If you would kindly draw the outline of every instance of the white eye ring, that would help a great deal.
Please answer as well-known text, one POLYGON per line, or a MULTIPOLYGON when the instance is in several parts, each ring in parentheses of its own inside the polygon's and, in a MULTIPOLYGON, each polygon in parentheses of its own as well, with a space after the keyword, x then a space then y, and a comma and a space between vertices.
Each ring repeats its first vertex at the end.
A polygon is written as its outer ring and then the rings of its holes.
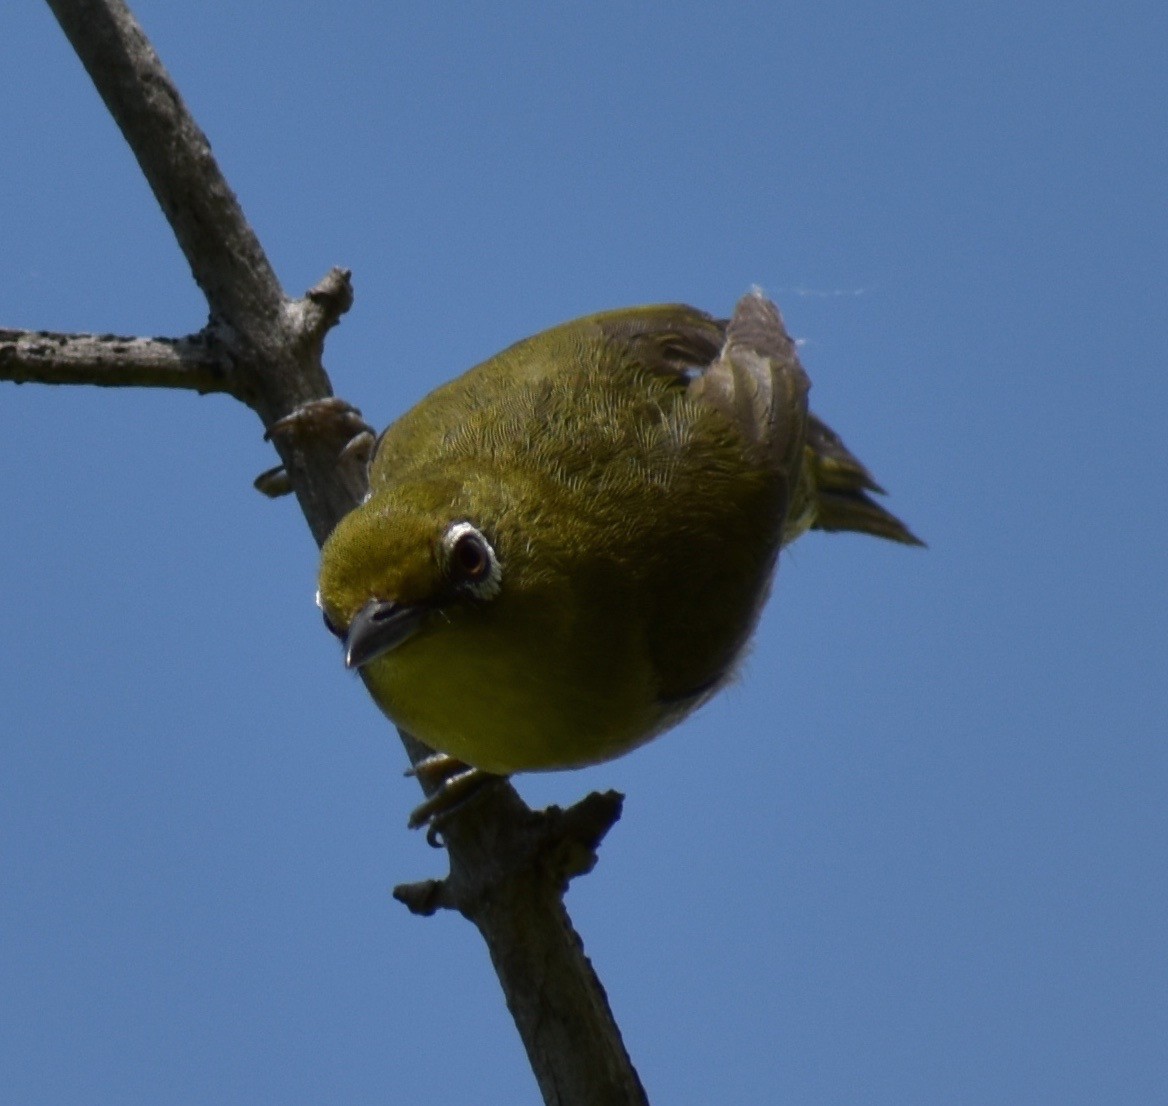
POLYGON ((453 523, 442 537, 442 547, 448 569, 463 589, 481 599, 492 599, 500 592, 502 584, 502 570, 494 550, 490 543, 480 530, 467 521, 453 523))

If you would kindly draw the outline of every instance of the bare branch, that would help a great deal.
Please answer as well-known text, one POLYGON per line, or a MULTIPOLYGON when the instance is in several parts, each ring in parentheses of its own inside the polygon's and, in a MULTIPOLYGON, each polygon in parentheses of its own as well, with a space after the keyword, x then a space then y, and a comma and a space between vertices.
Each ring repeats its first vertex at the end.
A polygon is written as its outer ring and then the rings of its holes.
POLYGON ((147 38, 122 0, 47 0, 53 12, 133 152, 192 269, 193 276, 214 310, 233 326, 250 332, 257 323, 276 321, 285 299, 274 271, 212 155, 209 142, 190 114, 147 38))
MULTIPOLYGON (((256 409, 266 428, 301 405, 333 394, 320 359, 324 336, 353 302, 348 272, 334 269, 300 301, 288 300, 199 130, 158 58, 122 0, 47 0, 135 155, 209 303, 211 319, 206 330, 190 340, 92 339, 105 354, 85 359, 83 344, 66 352, 35 348, 35 336, 10 332, 16 365, 7 378, 64 382, 147 384, 227 391, 256 409), (199 342, 211 360, 198 360, 199 342)), ((597 844, 619 813, 619 801, 595 795, 566 812, 534 816, 508 784, 500 783, 451 816, 441 829, 451 859, 451 874, 434 893, 471 919, 483 935, 546 1101, 561 1106, 603 1106, 646 1101, 599 982, 561 903, 567 880, 593 866, 597 844)), ((337 466, 337 442, 322 434, 273 437, 308 524, 320 544, 357 500, 337 466)), ((41 344, 69 347, 74 339, 51 335, 41 344)), ((412 760, 426 751, 403 733, 412 760)))
MULTIPOLYGON (((236 380, 233 392, 256 410, 266 427, 302 404, 333 394, 320 358, 324 329, 334 324, 351 299, 347 275, 338 269, 302 301, 291 302, 285 297, 268 259, 215 161, 205 135, 192 118, 158 56, 122 0, 47 0, 129 145, 174 232, 210 307, 209 335, 229 352, 236 380), (329 307, 323 311, 317 291, 327 285, 329 307)), ((351 493, 333 471, 331 443, 298 442, 296 449, 274 442, 316 540, 321 543, 343 515, 355 505, 351 493)))
POLYGON ((395 888, 395 896, 418 914, 455 908, 473 922, 483 936, 546 1103, 558 1106, 635 1106, 649 1101, 621 1039, 603 988, 584 952, 561 900, 570 879, 591 870, 600 841, 620 815, 622 796, 613 792, 591 794, 567 810, 530 811, 510 788, 490 787, 441 828, 452 858, 449 878, 395 888))
POLYGON ((193 390, 201 394, 214 393, 236 394, 229 357, 204 332, 178 339, 20 331, 0 329, 0 379, 17 383, 84 384, 106 387, 142 386, 193 390))

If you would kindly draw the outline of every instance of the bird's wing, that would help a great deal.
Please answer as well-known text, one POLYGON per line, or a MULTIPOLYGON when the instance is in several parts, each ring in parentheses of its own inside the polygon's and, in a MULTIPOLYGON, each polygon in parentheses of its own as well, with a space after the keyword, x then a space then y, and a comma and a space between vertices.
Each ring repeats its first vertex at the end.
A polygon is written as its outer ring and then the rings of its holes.
POLYGON ((690 306, 679 304, 661 304, 614 310, 587 317, 579 322, 585 324, 580 333, 591 333, 602 339, 606 348, 623 350, 623 355, 617 363, 625 367, 635 365, 650 372, 667 375, 685 385, 697 370, 702 370, 717 357, 725 339, 726 323, 690 306))
POLYGON ((810 385, 776 306, 756 290, 741 298, 725 333, 725 341, 716 359, 688 385, 690 398, 720 410, 748 443, 761 446, 772 465, 790 482, 798 478, 808 417, 807 396, 810 385))

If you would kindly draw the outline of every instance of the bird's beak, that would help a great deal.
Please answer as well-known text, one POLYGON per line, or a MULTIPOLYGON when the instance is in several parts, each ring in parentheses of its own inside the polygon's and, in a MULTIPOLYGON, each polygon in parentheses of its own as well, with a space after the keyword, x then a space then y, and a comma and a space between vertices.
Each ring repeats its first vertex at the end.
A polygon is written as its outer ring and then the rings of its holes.
POLYGON ((427 609, 421 605, 398 604, 388 601, 372 600, 363 607, 352 620, 344 639, 346 667, 352 669, 361 667, 402 644, 418 629, 427 609))

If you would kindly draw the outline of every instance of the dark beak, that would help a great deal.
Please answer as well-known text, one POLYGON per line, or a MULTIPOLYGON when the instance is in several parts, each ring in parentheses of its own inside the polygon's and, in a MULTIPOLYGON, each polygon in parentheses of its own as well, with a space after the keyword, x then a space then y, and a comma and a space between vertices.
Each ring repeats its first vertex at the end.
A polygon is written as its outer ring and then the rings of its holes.
POLYGON ((419 605, 403 605, 387 601, 373 600, 366 604, 353 619, 344 640, 346 668, 359 668, 402 644, 418 629, 427 609, 419 605))

